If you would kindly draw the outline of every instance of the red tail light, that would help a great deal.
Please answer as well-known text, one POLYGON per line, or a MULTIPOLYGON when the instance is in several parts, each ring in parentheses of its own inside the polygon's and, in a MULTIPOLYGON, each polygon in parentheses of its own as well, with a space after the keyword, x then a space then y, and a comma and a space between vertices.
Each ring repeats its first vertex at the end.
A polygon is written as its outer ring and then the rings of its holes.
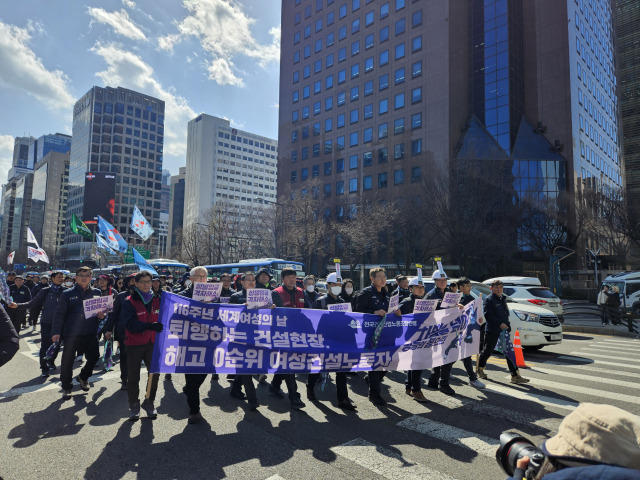
POLYGON ((544 300, 538 299, 528 299, 529 302, 534 304, 540 306, 546 305, 548 302, 544 300))

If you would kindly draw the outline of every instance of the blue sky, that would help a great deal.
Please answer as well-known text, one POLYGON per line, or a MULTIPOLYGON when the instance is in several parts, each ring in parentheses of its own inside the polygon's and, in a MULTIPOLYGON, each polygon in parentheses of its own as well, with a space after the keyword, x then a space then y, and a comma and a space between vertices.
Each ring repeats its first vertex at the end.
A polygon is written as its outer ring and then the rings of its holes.
POLYGON ((99 1, 26 0, 17 2, 5 2, 0 13, 0 147, 0 183, 4 183, 11 164, 14 136, 37 136, 58 132, 71 134, 73 103, 94 85, 130 88, 163 99, 166 103, 166 121, 164 166, 174 173, 185 164, 187 122, 202 112, 230 119, 233 126, 272 138, 277 138, 280 25, 280 0, 116 0, 99 1))

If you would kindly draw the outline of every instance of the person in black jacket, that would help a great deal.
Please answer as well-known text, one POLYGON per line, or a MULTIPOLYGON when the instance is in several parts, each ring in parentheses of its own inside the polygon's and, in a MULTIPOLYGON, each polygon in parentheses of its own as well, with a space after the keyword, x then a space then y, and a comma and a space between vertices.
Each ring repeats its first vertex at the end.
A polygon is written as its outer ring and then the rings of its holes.
POLYGON ((27 310, 40 312, 42 310, 41 331, 41 343, 39 355, 40 359, 40 366, 43 377, 48 377, 51 371, 56 368, 54 363, 58 353, 49 361, 45 360, 45 356, 47 351, 52 344, 52 332, 53 320, 58 304, 59 298, 62 293, 63 289, 62 285, 64 277, 64 273, 60 271, 54 271, 51 275, 51 284, 39 290, 37 294, 31 301, 24 303, 11 303, 8 308, 25 311, 27 310))
POLYGON ((222 290, 221 288, 219 303, 229 303, 229 299, 233 294, 237 293, 235 289, 231 288, 232 284, 232 280, 231 275, 227 273, 223 273, 220 278, 222 285, 222 290))
MULTIPOLYGON (((25 284, 24 278, 21 274, 15 277, 14 284, 10 288, 11 297, 15 303, 25 303, 30 301, 32 297, 31 296, 30 290, 25 284)), ((27 310, 18 310, 12 309, 7 312, 13 323, 15 329, 19 333, 21 329, 26 327, 26 322, 27 310)))
POLYGON ((399 295, 399 302, 402 302, 406 298, 410 296, 409 283, 408 276, 400 275, 396 277, 397 284, 397 288, 390 294, 391 298, 397 294, 399 295))
POLYGON ((113 311, 109 313, 108 318, 103 330, 106 332, 113 333, 114 340, 118 342, 121 384, 121 390, 127 390, 128 378, 128 359, 124 341, 125 339, 125 325, 121 318, 121 310, 122 304, 126 298, 130 296, 135 287, 135 273, 123 279, 122 291, 118 293, 114 301, 113 311))
MULTIPOLYGON (((49 276, 43 275, 40 280, 31 290, 31 295, 32 299, 35 298, 42 289, 49 286, 49 276)), ((30 308, 28 316, 30 325, 35 329, 36 324, 41 312, 42 307, 30 308)))
MULTIPOLYGON (((462 295, 460 302, 461 305, 465 306, 474 301, 474 298, 471 294, 471 282, 468 278, 462 277, 457 281, 457 285, 462 295)), ((470 356, 463 359, 463 364, 468 375, 470 385, 478 389, 483 389, 487 386, 478 379, 477 375, 473 368, 472 356, 470 356)), ((478 319, 480 319, 480 315, 478 311, 478 319)))
POLYGON ((351 303, 353 309, 353 302, 356 293, 353 280, 348 278, 344 278, 342 285, 342 291, 340 297, 346 302, 351 303))
POLYGON ((316 300, 320 295, 317 293, 315 284, 316 280, 315 276, 311 275, 307 275, 303 280, 304 290, 305 308, 312 308, 316 300))
MULTIPOLYGON (((371 314, 379 316, 381 320, 386 316, 389 306, 388 291, 386 287, 386 272, 384 268, 380 267, 376 267, 371 269, 369 273, 371 285, 363 289, 354 300, 355 306, 354 311, 358 312, 371 314)), ((381 397, 381 383, 387 372, 382 371, 371 371, 366 378, 369 385, 369 400, 376 405, 383 406, 388 403, 381 397)))
MULTIPOLYGON (((88 391, 90 387, 88 380, 93 373, 93 369, 99 358, 99 346, 97 334, 99 322, 105 317, 105 313, 101 312, 86 319, 83 302, 89 299, 102 296, 100 290, 90 287, 92 272, 90 267, 84 266, 77 269, 75 287, 64 290, 59 299, 59 303, 53 320, 52 335, 52 342, 60 341, 61 336, 64 340, 64 349, 62 355, 60 378, 65 399, 70 397, 72 388, 73 365, 77 350, 84 352, 86 362, 79 375, 75 377, 84 391, 88 391)), ((111 333, 107 332, 104 338, 111 339, 111 333)))
POLYGON ((19 350, 19 336, 13 325, 13 324, 3 306, 0 306, 0 367, 9 362, 19 350))
MULTIPOLYGON (((491 356, 497 344, 499 338, 502 331, 506 330, 510 332, 509 311, 507 303, 507 296, 503 294, 503 282, 499 280, 495 280, 491 285, 492 294, 487 297, 484 301, 484 315, 486 323, 486 330, 483 347, 479 359, 477 373, 478 377, 482 379, 488 378, 484 370, 487 361, 491 356)), ((521 377, 517 368, 505 353, 508 367, 511 373, 511 383, 517 384, 528 383, 529 379, 521 377)))

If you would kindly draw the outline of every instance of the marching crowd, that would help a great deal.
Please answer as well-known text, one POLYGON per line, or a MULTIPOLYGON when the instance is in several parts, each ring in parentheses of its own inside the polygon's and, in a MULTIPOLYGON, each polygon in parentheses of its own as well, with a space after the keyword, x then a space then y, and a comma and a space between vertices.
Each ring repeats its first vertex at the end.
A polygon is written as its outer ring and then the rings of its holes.
MULTIPOLYGON (((41 375, 46 377, 57 370, 56 361, 61 343, 60 378, 64 398, 70 397, 73 389, 73 372, 75 361, 84 358, 85 362, 75 379, 83 391, 91 389, 89 380, 100 357, 100 343, 104 339, 106 353, 108 343, 117 342, 119 351, 121 390, 127 390, 131 421, 138 420, 142 409, 152 419, 158 415, 154 403, 160 374, 149 374, 144 399, 140 402, 140 364, 150 369, 156 333, 163 331, 163 325, 158 321, 161 295, 168 290, 191 299, 195 283, 208 281, 207 269, 200 266, 194 268, 174 285, 170 278, 141 271, 124 278, 114 278, 102 273, 94 279, 90 267, 83 266, 78 269, 74 278, 56 270, 49 277, 25 278, 10 271, 7 278, 13 302, 3 305, 2 314, 9 317, 17 333, 31 325, 34 331, 39 318, 41 335, 40 356, 41 375), (113 296, 113 311, 86 318, 83 303, 86 299, 113 296)), ((399 307, 392 315, 400 316, 413 313, 415 301, 423 298, 437 300, 436 310, 447 292, 461 292, 460 308, 473 301, 470 281, 464 278, 452 283, 442 271, 436 270, 431 277, 436 286, 428 292, 418 278, 396 277, 395 282, 388 284, 385 269, 378 267, 369 271, 371 284, 357 292, 351 279, 341 279, 335 272, 327 276, 327 294, 318 293, 315 276, 308 275, 303 280, 301 289, 295 270, 286 268, 281 271, 281 285, 276 285, 268 269, 236 275, 225 274, 212 280, 222 283, 219 302, 246 304, 248 290, 258 288, 270 290, 274 307, 327 309, 332 304, 351 303, 352 311, 386 317, 390 298, 397 294, 400 300, 399 307)), ((484 299, 484 323, 481 332, 481 351, 476 371, 470 357, 462 361, 472 387, 485 388, 481 380, 487 378, 484 368, 495 347, 502 330, 510 329, 509 314, 501 282, 497 281, 491 286, 492 294, 484 299)), ((267 375, 228 375, 231 396, 248 402, 250 410, 259 407, 254 381, 266 383, 267 375)), ((278 399, 286 397, 281 387, 285 383, 292 410, 306 407, 297 390, 295 374, 274 374, 267 391, 278 399)), ((189 410, 189 423, 195 423, 201 419, 199 390, 207 374, 186 374, 184 392, 189 410)), ((451 363, 431 369, 426 387, 450 395, 456 394, 450 385, 451 363)), ((349 397, 347 382, 349 376, 357 376, 356 372, 336 372, 335 377, 338 406, 345 410, 356 410, 356 406, 349 397)), ((381 394, 381 384, 387 372, 371 371, 365 375, 369 399, 374 405, 383 406, 387 403, 381 394)), ((423 370, 407 371, 405 383, 406 393, 418 402, 427 402, 422 387, 423 370)), ((316 401, 315 389, 323 374, 315 373, 306 376, 306 399, 316 401)), ((507 357, 512 383, 519 384, 528 382, 507 357)), ((164 379, 171 382, 171 374, 166 374, 164 379)), ((213 373, 213 380, 218 380, 218 375, 213 373)))

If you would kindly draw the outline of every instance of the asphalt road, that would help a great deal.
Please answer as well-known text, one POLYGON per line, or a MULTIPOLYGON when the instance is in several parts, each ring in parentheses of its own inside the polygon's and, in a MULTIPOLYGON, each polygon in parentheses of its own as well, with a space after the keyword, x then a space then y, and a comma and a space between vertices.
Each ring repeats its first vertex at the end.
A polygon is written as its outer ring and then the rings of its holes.
POLYGON ((57 373, 46 380, 38 376, 37 352, 40 337, 27 330, 16 358, 0 370, 0 476, 4 479, 215 479, 219 478, 287 480, 300 479, 505 479, 494 457, 501 431, 516 430, 538 444, 553 434, 562 419, 580 402, 610 403, 640 415, 640 340, 587 334, 566 334, 563 344, 524 354, 531 368, 521 372, 532 381, 524 386, 511 386, 504 358, 492 358, 488 366, 488 388, 480 391, 469 386, 461 362, 454 367, 452 385, 457 395, 449 397, 438 391, 423 390, 430 401, 420 405, 404 393, 404 374, 391 372, 383 382, 383 396, 390 401, 387 407, 376 407, 367 400, 367 388, 362 375, 349 378, 350 396, 359 408, 357 414, 337 409, 333 383, 323 392, 317 387, 318 402, 308 402, 305 397, 304 376, 299 376, 298 387, 307 406, 303 411, 290 411, 288 401, 270 397, 265 386, 258 387, 259 411, 249 411, 246 404, 229 396, 229 384, 223 375, 218 383, 207 379, 201 388, 203 421, 195 425, 187 425, 188 408, 182 390, 184 376, 175 374, 172 381, 161 381, 158 393, 158 419, 129 422, 126 392, 120 391, 118 365, 115 372, 94 375, 88 394, 75 387, 72 399, 62 401, 57 373))

